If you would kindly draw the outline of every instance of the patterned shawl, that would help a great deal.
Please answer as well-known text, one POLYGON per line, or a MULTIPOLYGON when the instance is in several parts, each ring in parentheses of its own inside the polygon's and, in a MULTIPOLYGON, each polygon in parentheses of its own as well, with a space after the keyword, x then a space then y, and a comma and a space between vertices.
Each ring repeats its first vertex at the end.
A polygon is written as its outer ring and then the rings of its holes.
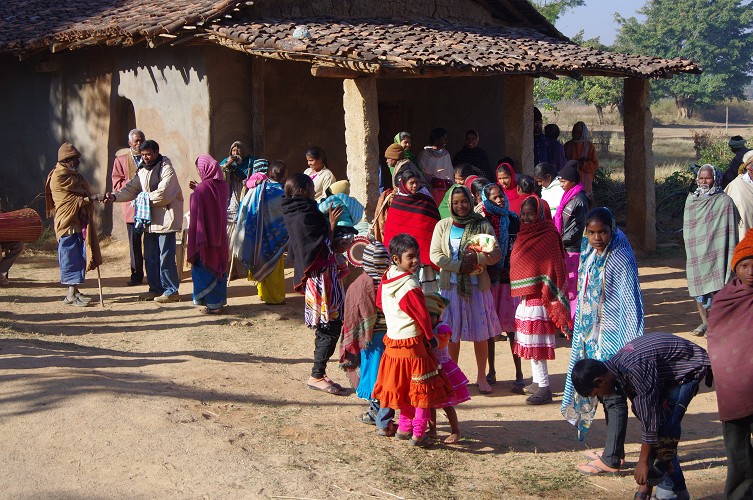
POLYGON ((282 213, 281 202, 284 191, 281 184, 270 180, 264 180, 261 184, 250 190, 244 198, 239 209, 238 219, 233 237, 234 245, 233 251, 236 256, 241 259, 255 281, 262 281, 272 272, 288 246, 288 235, 282 213))
POLYGON ((611 240, 600 256, 583 238, 580 257, 578 295, 570 361, 561 408, 562 416, 577 428, 579 440, 583 441, 594 418, 598 403, 597 398, 581 397, 574 389, 571 379, 572 370, 575 364, 582 359, 608 360, 629 342, 643 334, 644 324, 643 304, 636 262, 633 251, 624 233, 613 224, 611 240))
POLYGON ((732 198, 721 191, 721 176, 718 170, 710 165, 703 165, 713 169, 714 183, 710 191, 705 193, 699 189, 689 195, 686 201, 683 219, 683 233, 687 258, 686 266, 689 294, 694 297, 718 291, 729 281, 733 271, 731 265, 734 248, 738 241, 738 230, 739 216, 732 198))
POLYGON ((222 279, 227 269, 228 261, 228 242, 226 230, 227 220, 227 208, 229 196, 229 186, 225 181, 220 167, 217 161, 209 155, 200 155, 195 162, 202 180, 195 188, 190 198, 190 219, 188 237, 187 260, 193 264, 199 258, 203 266, 219 279, 222 279))
POLYGON ((509 202, 503 190, 502 195, 504 199, 505 207, 500 207, 488 200, 485 193, 486 185, 482 191, 482 201, 486 217, 489 221, 494 229, 502 255, 500 262, 500 267, 504 265, 506 259, 509 246, 509 233, 510 217, 517 218, 517 215, 509 210, 509 202))
POLYGON ((440 219, 439 213, 433 198, 423 189, 415 194, 399 189, 399 195, 393 196, 383 229, 382 243, 387 247, 394 236, 401 233, 409 233, 418 241, 421 260, 422 265, 430 265, 436 269, 430 258, 430 246, 434 228, 440 219))
MULTIPOLYGON (((457 190, 462 190, 469 202, 470 210, 466 216, 460 217, 452 211, 452 194, 448 202, 454 225, 465 228, 460 242, 460 246, 458 254, 461 261, 464 253, 472 237, 481 234, 486 234, 485 223, 487 222, 484 216, 473 211, 474 202, 471 192, 467 187, 458 185, 452 188, 453 193, 457 190)), ((471 276, 468 274, 457 273, 457 286, 458 292, 462 297, 467 298, 471 297, 472 293, 471 276)))
POLYGON ((564 332, 572 330, 572 322, 567 294, 567 271, 565 265, 565 252, 561 237, 553 223, 545 218, 545 208, 538 198, 533 197, 537 204, 537 221, 530 223, 522 223, 511 252, 510 265, 511 295, 520 297, 530 295, 540 297, 550 318, 559 329, 564 332))

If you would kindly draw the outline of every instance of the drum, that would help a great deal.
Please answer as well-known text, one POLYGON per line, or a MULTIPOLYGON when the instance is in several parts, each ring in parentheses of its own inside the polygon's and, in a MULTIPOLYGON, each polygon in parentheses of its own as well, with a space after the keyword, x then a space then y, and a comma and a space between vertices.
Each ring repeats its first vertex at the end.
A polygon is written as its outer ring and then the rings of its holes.
POLYGON ((40 236, 42 232, 42 220, 36 211, 30 208, 25 208, 16 211, 0 213, 0 242, 23 242, 30 243, 36 241, 40 236))

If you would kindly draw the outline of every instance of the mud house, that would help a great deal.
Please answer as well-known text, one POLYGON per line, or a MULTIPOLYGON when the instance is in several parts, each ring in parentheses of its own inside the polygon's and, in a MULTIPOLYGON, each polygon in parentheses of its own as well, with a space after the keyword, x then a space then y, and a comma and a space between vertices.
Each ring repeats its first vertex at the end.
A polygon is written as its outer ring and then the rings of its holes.
MULTIPOLYGON (((73 4, 59 0, 8 0, 0 17, 0 142, 6 158, 0 170, 0 196, 10 206, 28 205, 42 189, 44 177, 54 163, 58 144, 70 139, 83 152, 82 167, 99 191, 108 190, 113 154, 125 145, 127 131, 136 125, 160 143, 162 152, 172 158, 186 191, 196 155, 208 151, 219 159, 226 155, 231 141, 244 140, 258 156, 284 159, 294 172, 305 168, 304 149, 313 144, 325 148, 335 175, 350 178, 355 195, 371 209, 377 198, 377 167, 382 152, 397 130, 413 131, 415 150, 425 145, 429 129, 440 125, 450 130, 450 150, 459 149, 465 129, 477 128, 492 160, 509 154, 528 170, 532 169, 533 79, 602 75, 624 79, 626 153, 628 193, 628 231, 637 247, 650 250, 655 246, 652 135, 648 96, 650 80, 699 70, 692 62, 602 52, 578 46, 560 33, 525 0, 417 0, 410 2, 359 0, 259 0, 244 2, 225 0, 166 0, 151 3, 132 0, 82 0, 73 4)), ((102 215, 104 232, 120 235, 125 229, 109 207, 102 215)))

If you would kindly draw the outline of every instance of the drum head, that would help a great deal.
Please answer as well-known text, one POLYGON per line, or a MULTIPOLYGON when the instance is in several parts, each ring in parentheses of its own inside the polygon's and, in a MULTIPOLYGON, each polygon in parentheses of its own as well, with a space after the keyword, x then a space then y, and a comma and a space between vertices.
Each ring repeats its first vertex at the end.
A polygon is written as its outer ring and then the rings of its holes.
POLYGON ((354 266, 359 268, 363 267, 363 253, 365 248, 370 242, 369 238, 364 236, 356 236, 354 239, 352 244, 347 252, 347 257, 350 263, 354 266))

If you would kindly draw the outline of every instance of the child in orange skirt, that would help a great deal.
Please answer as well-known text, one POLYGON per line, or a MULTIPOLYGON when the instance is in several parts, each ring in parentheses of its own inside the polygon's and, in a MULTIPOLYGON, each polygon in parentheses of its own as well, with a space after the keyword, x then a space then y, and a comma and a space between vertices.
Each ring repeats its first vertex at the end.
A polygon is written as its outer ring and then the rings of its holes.
MULTIPOLYGON (((438 342, 437 348, 432 349, 432 354, 440 364, 443 371, 453 387, 454 393, 442 407, 450 423, 451 433, 444 441, 445 444, 456 444, 460 438, 459 422, 454 406, 471 399, 467 387, 469 380, 449 355, 448 347, 452 332, 449 326, 441 320, 442 314, 450 301, 438 294, 427 294, 426 302, 432 322, 433 333, 438 342)), ((436 409, 431 410, 431 420, 429 424, 429 433, 433 439, 436 435, 436 409)))
POLYGON ((453 388, 437 361, 430 355, 428 343, 434 339, 431 321, 421 286, 415 274, 420 264, 418 242, 411 236, 402 232, 390 240, 389 251, 392 264, 381 281, 377 294, 377 305, 384 313, 388 331, 384 338, 385 350, 380 363, 379 372, 372 396, 379 400, 382 407, 389 407, 400 410, 399 424, 395 436, 399 439, 410 440, 411 444, 422 447, 432 446, 434 442, 426 433, 427 425, 431 417, 431 408, 443 407, 453 393, 453 388))

